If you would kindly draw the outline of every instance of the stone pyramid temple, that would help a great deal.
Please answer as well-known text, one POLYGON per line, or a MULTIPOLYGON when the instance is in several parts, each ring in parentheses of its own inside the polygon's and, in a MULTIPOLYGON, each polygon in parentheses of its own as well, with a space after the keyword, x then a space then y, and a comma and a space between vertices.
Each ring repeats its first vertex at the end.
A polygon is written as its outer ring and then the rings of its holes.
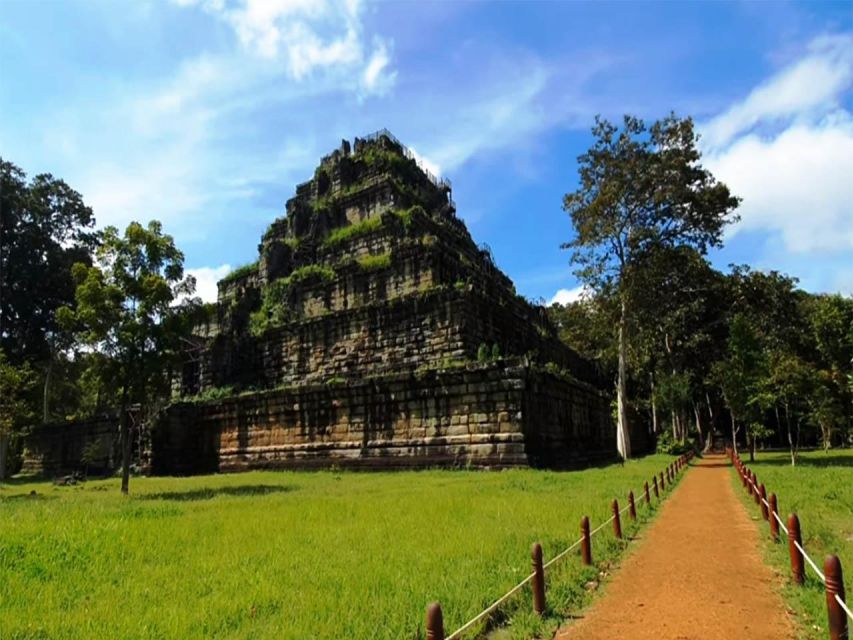
POLYGON ((325 466, 402 467, 448 465, 503 467, 521 465, 566 466, 612 455, 615 441, 608 400, 592 367, 560 342, 543 309, 518 296, 511 281, 497 269, 488 249, 477 247, 455 210, 450 182, 436 178, 388 131, 344 143, 320 162, 311 180, 297 186, 283 217, 273 222, 260 241, 258 260, 220 282, 218 302, 209 326, 200 327, 198 355, 175 378, 176 391, 188 401, 174 403, 152 441, 154 472, 200 472, 254 467, 325 466))
POLYGON ((207 323, 198 327, 194 354, 173 377, 173 401, 151 433, 140 439, 140 460, 152 473, 185 474, 258 468, 351 467, 378 468, 441 466, 575 466, 615 456, 615 433, 605 386, 591 365, 562 344, 542 307, 529 304, 496 266, 488 248, 477 247, 456 211, 449 182, 431 175, 395 137, 385 130, 343 145, 322 159, 311 180, 297 186, 283 217, 274 221, 260 240, 258 260, 222 280, 207 323))

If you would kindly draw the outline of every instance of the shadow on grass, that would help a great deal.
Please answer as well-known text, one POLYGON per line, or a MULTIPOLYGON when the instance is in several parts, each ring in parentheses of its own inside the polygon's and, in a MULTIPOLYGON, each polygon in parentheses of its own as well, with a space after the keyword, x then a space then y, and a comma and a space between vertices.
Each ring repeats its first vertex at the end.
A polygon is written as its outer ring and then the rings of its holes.
MULTIPOLYGON (((853 467, 853 451, 847 450, 851 451, 845 455, 832 453, 824 454, 820 452, 811 452, 809 456, 799 456, 797 459, 797 467, 853 467)), ((748 455, 741 455, 742 460, 748 465, 759 466, 791 466, 790 457, 780 458, 769 458, 762 456, 762 452, 757 452, 755 462, 749 462, 748 455)))
POLYGON ((137 499, 144 500, 192 501, 210 500, 218 496, 241 497, 252 497, 278 493, 287 493, 295 490, 295 487, 276 485, 241 485, 243 486, 208 488, 203 488, 185 491, 164 492, 140 495, 137 499))
POLYGON ((0 501, 42 501, 53 500, 57 498, 57 496, 51 495, 46 495, 42 493, 38 493, 33 491, 28 494, 17 494, 5 496, 0 496, 0 501))

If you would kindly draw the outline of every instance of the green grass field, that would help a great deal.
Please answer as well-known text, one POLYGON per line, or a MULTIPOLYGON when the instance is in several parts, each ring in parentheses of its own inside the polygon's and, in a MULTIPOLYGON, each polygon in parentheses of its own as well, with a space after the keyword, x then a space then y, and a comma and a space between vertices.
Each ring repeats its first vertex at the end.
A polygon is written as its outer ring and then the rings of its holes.
MULTIPOLYGON (((823 571, 823 558, 830 553, 838 555, 845 571, 845 582, 848 594, 853 593, 853 450, 839 450, 806 452, 801 454, 797 467, 791 468, 789 453, 757 453, 755 462, 750 463, 746 452, 741 452, 741 458, 756 474, 760 483, 764 483, 769 493, 777 493, 780 517, 785 521, 789 513, 796 512, 800 520, 804 548, 823 571)), ((767 558, 784 577, 783 593, 789 605, 802 622, 802 637, 823 640, 826 636, 827 618, 824 585, 807 564, 806 568, 806 585, 799 588, 791 583, 790 562, 787 540, 781 531, 780 544, 772 544, 768 526, 762 519, 760 526, 765 537, 767 558)), ((734 469, 731 474, 740 494, 754 519, 761 519, 759 508, 746 494, 734 469)))
MULTIPOLYGON (((94 481, 68 487, 20 481, 0 488, 0 625, 4 640, 31 638, 351 638, 408 639, 422 637, 424 609, 431 600, 442 602, 448 634, 530 573, 530 544, 542 542, 546 561, 578 538, 580 516, 589 514, 593 527, 609 518, 612 498, 623 499, 673 459, 657 454, 625 464, 574 472, 519 470, 499 472, 437 471, 385 473, 265 472, 186 478, 133 478, 130 498, 120 496, 118 480, 94 481)), ((590 596, 583 584, 597 578, 597 569, 581 569, 578 555, 571 554, 548 574, 550 614, 541 622, 529 614, 529 593, 522 593, 502 614, 510 637, 531 637, 554 628, 562 615, 583 605, 590 596)), ((594 559, 606 568, 624 549, 608 527, 592 539, 594 559)), ((624 523, 626 537, 652 515, 639 505, 641 524, 624 523)))

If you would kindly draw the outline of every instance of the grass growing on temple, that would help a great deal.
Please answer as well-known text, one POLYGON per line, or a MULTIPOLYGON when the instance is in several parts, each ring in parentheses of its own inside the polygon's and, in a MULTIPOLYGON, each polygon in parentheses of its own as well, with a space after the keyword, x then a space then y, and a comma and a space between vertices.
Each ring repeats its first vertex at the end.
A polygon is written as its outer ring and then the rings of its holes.
MULTIPOLYGON (((741 458, 756 473, 759 483, 764 483, 769 493, 777 493, 779 514, 784 522, 791 512, 796 512, 800 520, 803 546, 822 571, 826 554, 837 554, 842 562, 848 594, 853 590, 853 450, 847 450, 814 451, 801 453, 796 467, 790 467, 790 456, 787 452, 757 453, 755 462, 748 462, 748 452, 741 452, 741 458)), ((825 591, 823 583, 806 564, 806 582, 803 588, 792 584, 787 538, 780 529, 780 544, 772 544, 768 526, 761 518, 759 508, 743 489, 737 474, 732 471, 737 489, 754 520, 759 521, 767 558, 780 573, 785 584, 783 594, 800 621, 804 637, 824 640, 826 636, 827 622, 825 591)))
MULTIPOLYGON (((422 637, 425 605, 434 600, 442 602, 448 634, 530 573, 530 544, 542 542, 546 561, 578 538, 580 517, 589 514, 593 527, 608 518, 613 497, 623 504, 629 489, 636 492, 641 519, 649 517, 640 492, 643 483, 673 459, 657 454, 625 464, 572 472, 517 470, 501 472, 432 471, 387 473, 261 472, 187 478, 135 478, 130 498, 120 497, 117 480, 93 481, 65 488, 46 483, 0 484, 0 508, 3 524, 0 539, 0 625, 4 639, 105 637, 122 638, 342 638, 410 639, 422 637)), ((505 611, 510 637, 532 637, 555 627, 562 613, 577 612, 590 595, 590 581, 598 580, 598 570, 581 568, 578 554, 572 554, 549 574, 549 615, 541 622, 529 614, 529 591, 505 611)), ((607 568, 623 549, 608 526, 592 539, 594 560, 607 568)), ((623 524, 627 538, 635 529, 625 513, 623 524)))

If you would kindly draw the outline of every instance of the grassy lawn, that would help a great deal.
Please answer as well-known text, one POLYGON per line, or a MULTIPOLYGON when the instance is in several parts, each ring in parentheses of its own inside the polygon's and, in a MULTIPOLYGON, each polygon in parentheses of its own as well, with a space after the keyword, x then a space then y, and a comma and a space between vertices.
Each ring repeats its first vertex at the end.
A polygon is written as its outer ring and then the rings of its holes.
MULTIPOLYGON (((131 498, 121 498, 118 480, 93 481, 70 487, 20 481, 0 486, 0 623, 4 640, 31 638, 348 638, 407 639, 423 637, 424 608, 432 600, 442 602, 448 634, 530 573, 530 546, 536 540, 543 544, 546 561, 578 538, 580 516, 589 514, 593 528, 610 516, 610 500, 621 499, 671 462, 670 456, 654 455, 625 464, 574 472, 519 470, 499 472, 435 471, 386 473, 264 472, 184 478, 140 478, 131 480, 131 498)), ((561 614, 580 608, 590 594, 583 584, 598 577, 597 569, 581 569, 578 555, 573 553, 548 574, 550 614, 541 622, 529 615, 529 592, 504 611, 509 637, 528 637, 555 628, 561 614)), ((593 558, 605 569, 623 550, 609 527, 593 538, 593 558)), ((635 529, 625 515, 623 525, 627 538, 635 529)), ((650 517, 637 495, 641 522, 650 517)), ((815 516, 804 514, 808 536, 815 516)), ((847 535, 850 530, 848 485, 847 535)))
MULTIPOLYGON (((790 467, 790 456, 786 453, 757 453, 755 462, 748 463, 748 454, 741 453, 742 459, 756 474, 760 483, 764 483, 769 494, 775 492, 777 496, 780 516, 784 521, 791 512, 796 512, 800 520, 804 548, 823 571, 823 556, 832 553, 838 555, 844 569, 847 594, 853 593, 853 450, 802 452, 796 468, 790 467)), ((786 539, 781 531, 780 545, 772 543, 767 525, 761 521, 762 532, 766 535, 766 551, 768 559, 784 577, 785 585, 783 592, 789 605, 802 622, 802 637, 820 639, 826 638, 826 609, 824 585, 807 564, 806 569, 806 584, 803 588, 793 585, 790 579, 790 561, 786 539)), ((753 518, 761 518, 759 509, 743 490, 737 473, 732 470, 733 479, 753 518)))

